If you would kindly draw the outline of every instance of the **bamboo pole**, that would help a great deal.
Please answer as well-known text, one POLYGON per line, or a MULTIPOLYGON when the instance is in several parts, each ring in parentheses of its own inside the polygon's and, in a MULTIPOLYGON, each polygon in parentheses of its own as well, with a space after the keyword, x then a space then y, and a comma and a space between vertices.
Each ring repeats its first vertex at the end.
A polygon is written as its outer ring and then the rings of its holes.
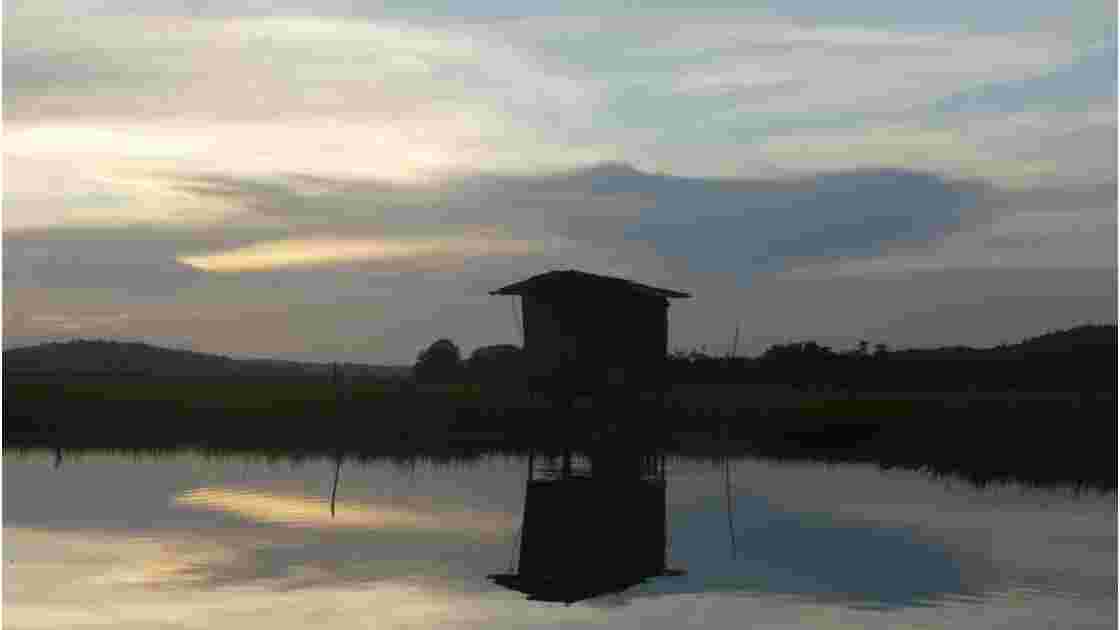
POLYGON ((725 456, 724 464, 725 491, 727 516, 731 548, 731 556, 733 560, 737 557, 736 541, 733 520, 733 512, 730 473, 730 459, 725 456))
POLYGON ((336 456, 336 464, 330 500, 330 511, 332 518, 335 516, 335 510, 336 498, 342 460, 341 454, 336 456))

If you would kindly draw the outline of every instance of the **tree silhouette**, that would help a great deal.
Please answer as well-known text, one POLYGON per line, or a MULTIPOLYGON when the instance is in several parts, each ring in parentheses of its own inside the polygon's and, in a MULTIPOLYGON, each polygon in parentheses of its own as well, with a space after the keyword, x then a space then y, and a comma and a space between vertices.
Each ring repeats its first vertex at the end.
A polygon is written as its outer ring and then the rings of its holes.
POLYGON ((419 354, 417 361, 414 367, 414 377, 418 382, 441 383, 447 383, 459 380, 461 373, 461 355, 458 346, 449 339, 439 339, 419 354))
POLYGON ((865 356, 868 354, 869 342, 865 340, 861 340, 858 342, 857 353, 860 356, 865 356))
POLYGON ((508 344, 501 344, 481 347, 472 352, 466 363, 467 367, 475 379, 489 381, 512 380, 522 373, 521 350, 516 346, 508 344))

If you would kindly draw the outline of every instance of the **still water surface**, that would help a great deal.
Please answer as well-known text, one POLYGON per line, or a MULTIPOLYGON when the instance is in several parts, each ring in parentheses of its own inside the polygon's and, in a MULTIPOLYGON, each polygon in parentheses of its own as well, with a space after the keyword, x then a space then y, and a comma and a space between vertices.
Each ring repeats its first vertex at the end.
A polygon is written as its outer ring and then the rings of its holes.
MULTIPOLYGON (((298 461, 250 456, 70 454, 56 469, 52 453, 10 454, 3 459, 3 618, 5 628, 113 627, 131 628, 474 627, 560 626, 782 628, 1113 628, 1117 627, 1117 497, 1006 487, 984 489, 864 466, 775 463, 744 459, 725 467, 705 462, 670 460, 667 473, 668 565, 686 574, 658 577, 626 590, 569 605, 531 601, 486 579, 514 564, 527 475, 525 459, 497 457, 453 464, 346 461, 342 466, 335 516, 328 504, 336 464, 328 459, 298 461)), ((610 519, 611 513, 580 513, 571 519, 610 519)))

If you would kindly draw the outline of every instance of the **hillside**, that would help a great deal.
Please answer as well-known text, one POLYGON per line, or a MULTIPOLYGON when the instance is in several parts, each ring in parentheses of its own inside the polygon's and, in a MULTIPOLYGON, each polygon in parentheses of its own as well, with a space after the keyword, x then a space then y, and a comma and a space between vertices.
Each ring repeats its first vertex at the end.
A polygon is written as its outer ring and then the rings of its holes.
POLYGON ((1118 329, 1116 325, 1084 325, 1067 330, 1051 332, 1031 338, 1007 348, 1011 351, 1037 353, 1051 353, 1097 351, 1108 350, 1115 354, 1118 342, 1118 329))
POLYGON ((966 358, 973 359, 1006 359, 1032 357, 1043 355, 1059 355, 1077 357, 1115 356, 1118 348, 1118 329, 1116 325, 1088 324, 1069 329, 1049 332, 1012 344, 1004 344, 987 348, 976 348, 964 346, 955 346, 932 348, 898 349, 891 354, 897 358, 910 359, 966 358))
MULTIPOLYGON (((3 370, 6 376, 33 375, 139 375, 159 377, 194 377, 251 376, 267 377, 328 375, 332 368, 331 364, 265 359, 236 359, 224 356, 184 350, 164 348, 140 342, 127 342, 103 340, 76 340, 9 349, 3 352, 3 370)), ((411 369, 405 366, 385 366, 345 363, 338 366, 346 375, 390 379, 407 377, 411 369)))
MULTIPOLYGON (((144 343, 101 340, 76 340, 7 349, 3 351, 3 370, 6 376, 43 375, 66 376, 89 375, 129 375, 163 377, 198 377, 249 376, 267 378, 329 375, 333 364, 264 359, 237 359, 224 356, 156 346, 144 343)), ((1068 380, 1077 373, 1096 388, 1101 378, 1114 373, 1117 353, 1117 326, 1096 324, 1049 332, 1015 343, 986 348, 958 346, 891 350, 889 356, 892 366, 904 361, 907 373, 936 381, 943 379, 943 372, 974 372, 978 383, 986 380, 985 372, 993 361, 998 362, 1001 372, 1019 372, 1015 379, 1025 382, 1023 375, 1068 380)), ((845 357, 827 352, 833 361, 828 367, 819 363, 820 357, 794 354, 762 370, 770 376, 782 379, 784 370, 794 369, 799 380, 812 372, 847 372, 870 369, 865 363, 842 367, 834 361, 845 357)), ((346 363, 338 365, 347 376, 389 380, 408 378, 411 374, 411 366, 384 366, 346 363)), ((898 373, 892 368, 881 374, 874 370, 867 375, 885 383, 898 373)), ((693 361, 687 372, 703 372, 702 363, 693 361)), ((735 376, 745 383, 758 378, 756 374, 735 376)), ((718 380, 729 378, 731 374, 713 374, 709 377, 718 380)), ((743 367, 758 361, 743 359, 743 367)), ((689 382, 696 377, 681 373, 689 382)))

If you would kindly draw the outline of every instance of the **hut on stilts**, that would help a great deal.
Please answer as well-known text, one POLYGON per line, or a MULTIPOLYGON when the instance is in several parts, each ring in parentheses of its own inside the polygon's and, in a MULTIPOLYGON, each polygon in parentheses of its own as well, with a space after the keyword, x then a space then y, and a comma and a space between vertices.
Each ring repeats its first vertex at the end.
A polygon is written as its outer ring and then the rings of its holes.
POLYGON ((556 415, 540 429, 557 432, 553 445, 562 449, 561 456, 530 457, 516 571, 490 576, 496 583, 526 593, 533 599, 570 603, 605 593, 620 591, 654 576, 678 573, 666 570, 665 456, 657 452, 642 425, 620 422, 634 410, 621 408, 636 403, 643 394, 664 392, 668 344, 668 299, 690 297, 687 293, 650 286, 619 278, 568 270, 540 274, 490 293, 521 297, 525 370, 530 390, 548 398, 556 415), (590 397, 594 412, 572 410, 577 397, 590 397))
POLYGON ((493 291, 491 295, 520 296, 521 302, 526 377, 531 391, 542 394, 558 407, 570 407, 575 397, 586 396, 597 398, 663 391, 668 345, 668 299, 691 297, 687 293, 645 285, 625 279, 570 270, 543 273, 493 291))

